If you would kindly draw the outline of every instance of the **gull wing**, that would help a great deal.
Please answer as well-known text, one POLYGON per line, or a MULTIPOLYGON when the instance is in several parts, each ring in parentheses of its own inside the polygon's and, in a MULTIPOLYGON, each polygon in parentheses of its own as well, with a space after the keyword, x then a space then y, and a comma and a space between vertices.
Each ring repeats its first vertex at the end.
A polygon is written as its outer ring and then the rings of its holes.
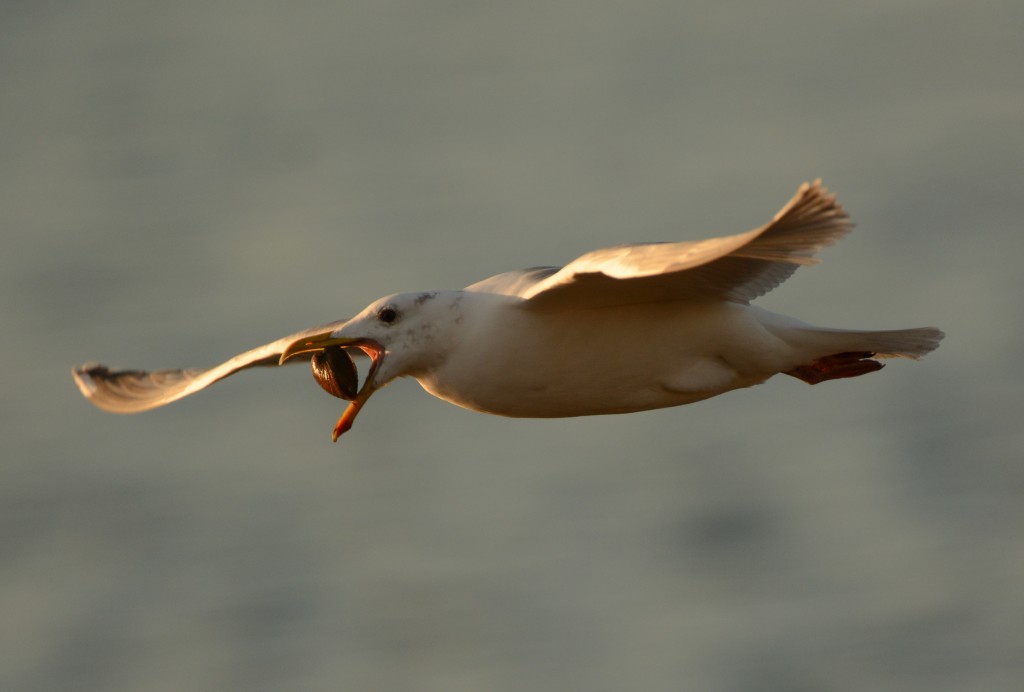
MULTIPOLYGON (((217 381, 244 369, 259 366, 277 366, 283 349, 299 339, 340 328, 346 321, 342 320, 301 331, 248 351, 210 369, 170 369, 153 371, 133 370, 113 371, 100 364, 88 364, 72 368, 72 374, 81 392, 91 403, 104 410, 117 413, 135 413, 162 406, 203 389, 217 381)), ((308 360, 312 353, 303 357, 308 360)))
POLYGON ((523 308, 595 307, 671 300, 716 299, 745 303, 769 291, 787 279, 799 266, 816 263, 814 253, 846 235, 853 228, 848 215, 820 181, 804 183, 793 198, 778 212, 770 223, 745 233, 693 242, 631 244, 596 250, 579 257, 561 269, 541 268, 499 275, 470 287, 474 290, 489 290, 523 298, 523 308))

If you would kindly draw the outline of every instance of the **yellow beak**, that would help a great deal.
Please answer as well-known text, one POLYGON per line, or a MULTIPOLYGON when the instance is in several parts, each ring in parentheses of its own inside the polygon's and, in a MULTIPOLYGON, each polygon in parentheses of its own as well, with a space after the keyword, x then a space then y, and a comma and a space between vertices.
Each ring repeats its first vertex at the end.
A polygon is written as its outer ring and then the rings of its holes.
POLYGON ((280 355, 279 360, 279 365, 283 365, 287 360, 297 355, 304 353, 321 351, 325 348, 331 346, 358 346, 361 340, 349 338, 340 338, 332 337, 333 332, 324 332, 317 334, 305 336, 287 345, 280 355))

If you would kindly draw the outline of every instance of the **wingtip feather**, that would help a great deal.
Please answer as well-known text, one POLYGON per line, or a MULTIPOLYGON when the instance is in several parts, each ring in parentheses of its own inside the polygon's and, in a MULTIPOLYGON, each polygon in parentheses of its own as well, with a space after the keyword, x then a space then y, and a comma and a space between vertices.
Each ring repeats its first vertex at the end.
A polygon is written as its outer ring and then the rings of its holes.
POLYGON ((72 374, 75 382, 82 395, 89 399, 93 397, 98 389, 90 374, 90 370, 104 367, 97 363, 87 363, 82 365, 72 367, 72 374))

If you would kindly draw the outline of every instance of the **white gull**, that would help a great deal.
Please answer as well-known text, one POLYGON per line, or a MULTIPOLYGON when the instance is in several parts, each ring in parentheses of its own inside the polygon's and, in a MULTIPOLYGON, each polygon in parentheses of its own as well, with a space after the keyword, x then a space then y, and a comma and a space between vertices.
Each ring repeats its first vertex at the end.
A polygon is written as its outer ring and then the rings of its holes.
POLYGON ((72 370, 80 390, 94 405, 112 412, 133 413, 168 404, 247 367, 283 364, 293 358, 312 360, 314 376, 328 392, 351 401, 334 428, 334 439, 349 429, 360 409, 374 392, 400 376, 414 377, 431 395, 479 412, 518 417, 563 417, 633 412, 688 404, 735 389, 758 384, 781 372, 812 384, 870 373, 883 367, 875 358, 921 357, 937 347, 944 333, 933 327, 884 331, 860 331, 817 327, 749 304, 779 284, 800 266, 817 262, 814 253, 848 233, 852 226, 845 211, 819 182, 804 185, 769 224, 746 233, 694 242, 629 244, 592 251, 561 267, 542 267, 502 273, 462 289, 395 294, 373 302, 355 317, 299 332, 246 352, 208 370, 113 371, 95 363, 72 370), (361 388, 349 353, 369 355, 371 363, 361 388))

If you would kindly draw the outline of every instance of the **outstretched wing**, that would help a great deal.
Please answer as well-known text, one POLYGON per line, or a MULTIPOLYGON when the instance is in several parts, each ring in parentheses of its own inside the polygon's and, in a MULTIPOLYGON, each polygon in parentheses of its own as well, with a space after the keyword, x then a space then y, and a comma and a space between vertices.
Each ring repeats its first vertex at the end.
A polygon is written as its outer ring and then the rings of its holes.
POLYGON ((693 242, 633 244, 601 249, 585 254, 559 270, 547 268, 500 275, 471 287, 475 290, 489 290, 523 298, 523 308, 544 308, 606 306, 658 301, 708 298, 745 303, 769 291, 790 276, 801 265, 816 263, 814 253, 849 233, 852 225, 847 214, 819 180, 811 184, 805 183, 769 224, 745 233, 693 242))
POLYGON ((86 364, 72 369, 73 376, 82 394, 97 407, 114 413, 135 413, 162 406, 203 389, 221 379, 244 369, 259 366, 276 366, 283 351, 287 346, 306 336, 311 336, 340 328, 346 321, 339 321, 298 332, 238 355, 223 363, 207 370, 191 369, 173 369, 153 371, 131 370, 112 371, 105 366, 97 364, 86 364))

